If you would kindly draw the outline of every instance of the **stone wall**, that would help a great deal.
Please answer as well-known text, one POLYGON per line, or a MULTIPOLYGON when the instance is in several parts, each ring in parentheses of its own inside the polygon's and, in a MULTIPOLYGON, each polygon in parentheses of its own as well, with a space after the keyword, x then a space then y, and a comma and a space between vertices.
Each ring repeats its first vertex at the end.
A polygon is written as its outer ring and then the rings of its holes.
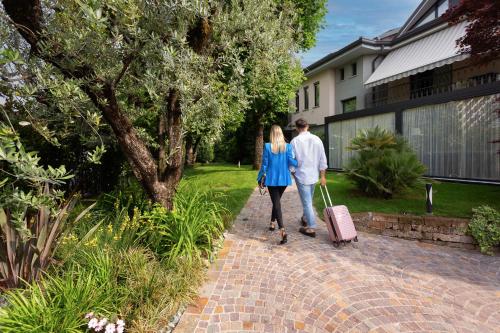
POLYGON ((420 241, 455 247, 468 248, 472 249, 476 247, 476 242, 473 238, 465 234, 469 221, 468 219, 451 218, 430 216, 423 216, 403 215, 376 213, 353 213, 352 217, 357 230, 376 234, 420 241))

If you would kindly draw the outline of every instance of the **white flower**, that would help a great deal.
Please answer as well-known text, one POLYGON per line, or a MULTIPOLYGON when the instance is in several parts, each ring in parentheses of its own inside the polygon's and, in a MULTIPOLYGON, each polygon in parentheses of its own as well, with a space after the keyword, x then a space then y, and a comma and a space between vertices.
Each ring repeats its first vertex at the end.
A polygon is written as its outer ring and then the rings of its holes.
POLYGON ((89 312, 91 313, 87 313, 85 316, 85 319, 90 319, 94 317, 94 313, 93 312, 89 312))
POLYGON ((124 331, 124 326, 117 326, 116 331, 116 333, 123 333, 124 331))
POLYGON ((115 333, 115 324, 109 323, 111 324, 107 324, 106 327, 105 333, 115 333))
POLYGON ((89 321, 88 326, 88 328, 94 328, 98 326, 98 322, 97 318, 93 318, 89 321))
POLYGON ((125 322, 121 319, 120 319, 116 321, 116 325, 119 326, 123 326, 123 327, 125 326, 125 322))

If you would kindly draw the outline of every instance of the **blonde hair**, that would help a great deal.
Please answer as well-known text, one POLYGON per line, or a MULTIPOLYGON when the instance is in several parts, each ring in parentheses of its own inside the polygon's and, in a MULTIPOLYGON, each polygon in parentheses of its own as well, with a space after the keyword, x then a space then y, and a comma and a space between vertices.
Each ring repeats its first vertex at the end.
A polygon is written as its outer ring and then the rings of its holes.
POLYGON ((273 153, 284 152, 286 151, 286 142, 282 131, 280 127, 281 126, 273 125, 270 132, 270 137, 271 149, 273 153))

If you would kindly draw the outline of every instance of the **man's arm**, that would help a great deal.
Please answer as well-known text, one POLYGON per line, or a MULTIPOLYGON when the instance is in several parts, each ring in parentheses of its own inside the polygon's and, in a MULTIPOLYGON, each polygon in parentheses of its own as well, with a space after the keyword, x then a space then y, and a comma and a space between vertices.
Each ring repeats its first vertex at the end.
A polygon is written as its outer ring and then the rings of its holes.
POLYGON ((320 147, 319 153, 320 152, 319 160, 320 178, 320 182, 321 186, 326 186, 326 170, 328 167, 326 156, 323 144, 323 143, 318 137, 319 141, 320 147))
POLYGON ((324 170, 320 170, 320 182, 321 186, 326 186, 326 169, 324 170))

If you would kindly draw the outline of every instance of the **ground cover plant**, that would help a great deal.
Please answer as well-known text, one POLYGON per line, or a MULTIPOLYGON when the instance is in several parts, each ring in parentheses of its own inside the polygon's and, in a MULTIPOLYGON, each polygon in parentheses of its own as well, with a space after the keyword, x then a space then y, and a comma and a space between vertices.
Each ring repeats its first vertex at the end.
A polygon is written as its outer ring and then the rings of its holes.
POLYGON ((492 248, 496 246, 500 246, 500 212, 486 205, 484 205, 473 209, 473 216, 468 227, 468 232, 475 238, 479 245, 482 253, 493 254, 492 248))
MULTIPOLYGON (((335 205, 342 204, 347 206, 351 212, 376 212, 400 214, 409 214, 422 215, 426 213, 425 198, 425 186, 422 185, 414 189, 405 191, 396 195, 391 199, 368 197, 349 180, 345 173, 337 172, 327 172, 327 186, 332 196, 332 200, 335 205)), ((447 182, 436 182, 429 179, 424 179, 425 183, 433 183, 433 214, 439 216, 471 218, 473 213, 472 209, 484 204, 500 210, 500 186, 493 185, 466 184, 447 182)), ((318 188, 314 200, 315 206, 318 211, 322 210, 324 206, 318 188)))
POLYGON ((195 168, 185 170, 184 180, 190 180, 194 186, 202 188, 210 188, 217 192, 225 194, 215 199, 222 203, 229 212, 230 216, 227 220, 233 220, 244 206, 248 198, 255 188, 256 182, 257 172, 253 170, 251 166, 245 165, 238 166, 229 164, 211 164, 207 165, 199 165, 195 168))

